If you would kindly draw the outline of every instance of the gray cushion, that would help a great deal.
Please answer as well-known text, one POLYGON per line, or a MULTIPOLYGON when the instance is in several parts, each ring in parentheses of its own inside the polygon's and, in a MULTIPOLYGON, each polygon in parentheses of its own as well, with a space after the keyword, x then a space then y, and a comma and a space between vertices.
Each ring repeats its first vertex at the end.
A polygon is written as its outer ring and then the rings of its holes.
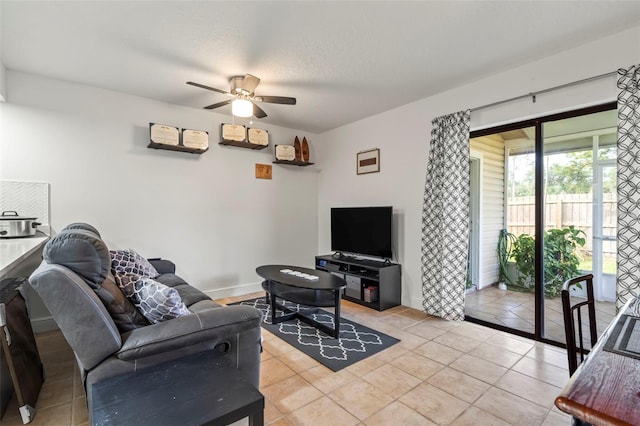
POLYGON ((120 333, 107 309, 94 290, 89 287, 81 277, 64 266, 44 262, 30 275, 29 282, 42 299, 74 351, 82 372, 91 369, 107 357, 118 350, 122 344, 120 333))
POLYGON ((222 308, 223 306, 214 301, 212 299, 200 301, 189 306, 188 307, 188 308, 191 312, 196 313, 206 310, 217 308, 222 308))
POLYGON ((188 308, 195 303, 206 300, 211 300, 211 298, 201 291, 188 284, 180 277, 174 274, 169 273, 163 274, 155 278, 155 280, 169 287, 174 288, 178 291, 182 300, 188 308))
POLYGON ((102 237, 101 236, 97 229, 91 225, 86 223, 80 222, 75 222, 64 227, 60 232, 63 232, 69 230, 82 230, 89 231, 93 233, 98 237, 102 237))
POLYGON ((111 258, 107 247, 104 242, 91 231, 81 230, 68 230, 58 234, 47 243, 43 252, 43 256, 47 263, 65 266, 82 277, 91 288, 95 289, 99 287, 108 275, 111 265, 111 258))
POLYGON ((147 259, 153 266, 159 274, 170 273, 175 273, 176 269, 175 264, 171 261, 165 259, 157 258, 151 258, 147 259))

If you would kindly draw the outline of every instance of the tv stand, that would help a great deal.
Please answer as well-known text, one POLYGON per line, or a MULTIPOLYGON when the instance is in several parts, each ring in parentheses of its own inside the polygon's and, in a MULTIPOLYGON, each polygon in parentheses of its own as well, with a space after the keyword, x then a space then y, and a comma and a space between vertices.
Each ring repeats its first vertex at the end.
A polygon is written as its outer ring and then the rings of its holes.
POLYGON ((326 271, 345 279, 347 286, 342 297, 347 300, 381 311, 401 304, 401 265, 388 261, 379 261, 364 259, 358 259, 337 253, 331 255, 315 256, 315 269, 326 271))

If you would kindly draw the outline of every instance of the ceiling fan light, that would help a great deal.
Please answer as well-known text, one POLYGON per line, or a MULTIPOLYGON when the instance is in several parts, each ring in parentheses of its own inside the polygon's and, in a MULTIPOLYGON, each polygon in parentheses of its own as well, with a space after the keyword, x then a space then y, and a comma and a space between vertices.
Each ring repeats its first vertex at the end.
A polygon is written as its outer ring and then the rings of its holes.
POLYGON ((253 114, 253 104, 249 101, 245 99, 237 99, 232 102, 232 115, 239 117, 251 117, 253 114))

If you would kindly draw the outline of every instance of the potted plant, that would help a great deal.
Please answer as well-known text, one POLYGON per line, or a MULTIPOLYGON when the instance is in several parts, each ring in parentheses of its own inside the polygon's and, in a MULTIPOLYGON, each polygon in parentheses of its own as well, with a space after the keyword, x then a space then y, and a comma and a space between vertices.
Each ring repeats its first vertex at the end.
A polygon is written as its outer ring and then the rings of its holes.
MULTIPOLYGON (((580 262, 578 255, 578 247, 583 247, 586 241, 584 231, 572 225, 559 229, 549 229, 544 232, 544 246, 543 250, 544 262, 544 293, 546 297, 556 297, 560 292, 562 285, 567 279, 579 275, 578 266, 580 262)), ((522 234, 517 237, 503 230, 499 239, 498 250, 501 267, 501 279, 504 278, 512 289, 522 291, 534 292, 535 262, 535 239, 531 235, 522 234), (509 276, 507 265, 508 261, 514 261, 517 271, 515 279, 509 276)))

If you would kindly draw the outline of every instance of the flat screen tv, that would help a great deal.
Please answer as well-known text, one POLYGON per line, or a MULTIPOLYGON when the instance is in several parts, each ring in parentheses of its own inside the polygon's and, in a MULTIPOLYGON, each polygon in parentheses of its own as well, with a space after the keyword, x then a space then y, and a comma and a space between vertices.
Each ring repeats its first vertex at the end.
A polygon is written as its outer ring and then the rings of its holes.
POLYGON ((345 207, 331 208, 331 250, 335 252, 356 254, 372 256, 388 259, 392 257, 392 207, 387 206, 379 207, 345 207))

